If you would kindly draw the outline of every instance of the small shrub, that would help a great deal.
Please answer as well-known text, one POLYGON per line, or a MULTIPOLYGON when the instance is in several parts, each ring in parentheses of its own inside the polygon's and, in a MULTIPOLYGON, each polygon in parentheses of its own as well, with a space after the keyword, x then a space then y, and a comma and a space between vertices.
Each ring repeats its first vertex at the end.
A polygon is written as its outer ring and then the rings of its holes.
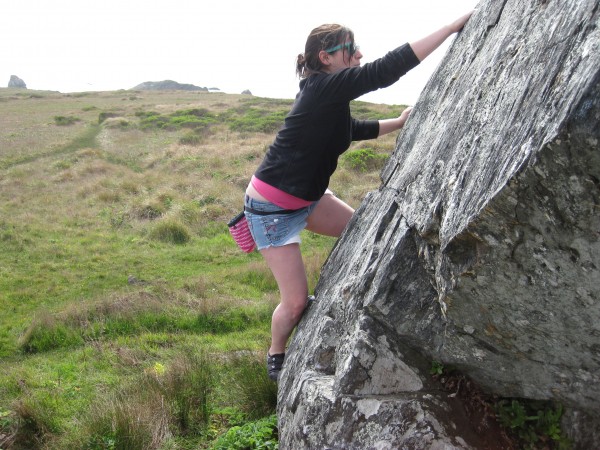
POLYGON ((61 126, 68 126, 80 121, 80 119, 76 117, 72 116, 55 116, 54 119, 56 125, 61 126))
POLYGON ((241 111, 241 116, 231 118, 229 122, 229 126, 232 131, 243 132, 252 132, 271 133, 276 131, 283 125, 287 110, 274 112, 256 109, 254 108, 249 108, 241 111))
POLYGON ((201 108, 195 108, 193 109, 183 110, 177 111, 170 115, 170 125, 176 128, 180 127, 189 128, 205 127, 215 122, 215 118, 208 110, 201 108))
POLYGON ((112 118, 119 117, 119 114, 114 112, 102 112, 99 114, 98 123, 101 124, 107 119, 112 118))
POLYGON ((389 157, 388 155, 380 154, 376 153, 373 149, 369 148, 364 149, 350 150, 343 155, 343 161, 353 170, 363 172, 371 170, 380 170, 383 166, 389 157))
POLYGON ((548 448, 548 444, 553 446, 549 448, 570 449, 571 445, 568 439, 562 435, 560 424, 560 420, 563 412, 562 406, 553 407, 546 402, 510 400, 505 399, 498 402, 496 406, 496 412, 499 422, 505 427, 510 430, 525 444, 525 448, 538 448, 537 445, 541 444, 543 448, 548 448))
POLYGON ((248 423, 242 426, 237 426, 233 427, 223 435, 216 440, 212 447, 213 450, 240 450, 253 449, 276 450, 279 448, 278 443, 278 436, 277 419, 276 414, 257 421, 248 423))
POLYGON ((441 363, 437 361, 432 361, 430 370, 430 374, 436 376, 440 376, 443 374, 444 370, 444 365, 441 363))
POLYGON ((183 128, 204 129, 212 124, 217 122, 216 118, 208 110, 200 108, 194 108, 196 109, 180 110, 168 115, 162 115, 156 112, 137 112, 136 116, 140 118, 140 128, 144 130, 154 129, 175 130, 183 128))
POLYGON ((169 121, 168 117, 163 116, 157 113, 153 113, 141 114, 137 113, 138 117, 140 117, 140 127, 142 130, 161 129, 166 128, 169 121))
POLYGON ((172 219, 168 219, 160 222, 155 225, 150 234, 151 238, 167 243, 176 244, 184 244, 190 241, 191 237, 191 234, 188 228, 180 222, 172 219))
POLYGON ((104 121, 104 125, 106 128, 115 129, 125 130, 129 128, 130 128, 131 123, 130 125, 129 121, 122 117, 117 117, 113 118, 110 118, 104 121))

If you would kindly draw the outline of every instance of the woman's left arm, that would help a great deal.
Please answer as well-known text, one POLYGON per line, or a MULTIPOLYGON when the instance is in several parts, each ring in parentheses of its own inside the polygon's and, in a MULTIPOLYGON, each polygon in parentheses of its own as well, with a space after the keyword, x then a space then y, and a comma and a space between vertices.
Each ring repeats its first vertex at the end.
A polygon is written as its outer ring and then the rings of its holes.
POLYGON ((403 127, 409 116, 412 109, 412 107, 407 107, 402 113, 399 117, 392 119, 379 120, 379 132, 378 137, 389 133, 397 130, 403 127))
POLYGON ((473 12, 473 10, 457 19, 448 25, 419 40, 410 43, 410 45, 418 59, 422 61, 435 50, 450 36, 455 33, 460 31, 471 16, 473 12))

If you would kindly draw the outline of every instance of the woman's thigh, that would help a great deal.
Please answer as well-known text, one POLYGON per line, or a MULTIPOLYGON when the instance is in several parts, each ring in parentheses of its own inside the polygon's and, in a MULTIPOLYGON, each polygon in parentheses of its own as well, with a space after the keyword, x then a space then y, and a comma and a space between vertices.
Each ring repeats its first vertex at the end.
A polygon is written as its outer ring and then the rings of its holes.
POLYGON ((293 302, 299 302, 303 305, 306 300, 308 290, 305 270, 299 244, 295 243, 277 247, 269 247, 260 251, 265 259, 275 278, 279 287, 281 296, 282 303, 293 302))
POLYGON ((344 202, 332 194, 325 194, 320 200, 313 212, 308 216, 306 229, 319 234, 336 237, 339 237, 354 213, 354 209, 344 202))

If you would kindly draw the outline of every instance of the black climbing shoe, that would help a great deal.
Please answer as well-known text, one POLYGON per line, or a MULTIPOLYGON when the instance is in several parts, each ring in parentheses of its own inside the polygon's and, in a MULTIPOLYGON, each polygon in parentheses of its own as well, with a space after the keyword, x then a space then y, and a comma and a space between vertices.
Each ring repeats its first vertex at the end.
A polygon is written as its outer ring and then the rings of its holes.
POLYGON ((267 372, 270 379, 274 381, 277 381, 282 368, 285 356, 285 353, 271 355, 267 352, 267 372))

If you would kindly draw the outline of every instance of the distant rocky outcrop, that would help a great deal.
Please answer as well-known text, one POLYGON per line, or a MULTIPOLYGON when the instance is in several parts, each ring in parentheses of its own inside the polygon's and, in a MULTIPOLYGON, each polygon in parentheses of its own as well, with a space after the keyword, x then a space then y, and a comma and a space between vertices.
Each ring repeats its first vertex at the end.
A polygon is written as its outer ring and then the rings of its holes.
POLYGON ((483 0, 423 91, 382 174, 382 187, 368 194, 326 262, 315 292, 317 298, 302 320, 290 346, 279 384, 278 408, 280 449, 502 449, 501 441, 489 446, 490 432, 472 419, 468 402, 460 403, 467 383, 457 383, 452 391, 444 391, 430 373, 433 361, 467 376, 486 392, 501 397, 557 402, 565 407, 562 426, 578 450, 600 449, 600 35, 600 9, 598 0, 483 0))
POLYGON ((150 81, 144 82, 131 89, 134 90, 173 90, 196 91, 203 91, 208 92, 208 88, 196 86, 191 84, 182 84, 172 80, 165 80, 161 81, 150 81))
POLYGON ((21 88, 25 89, 27 88, 26 84, 22 79, 15 75, 11 75, 8 85, 9 88, 21 88))
POLYGON ((240 94, 245 95, 252 95, 251 91, 247 89, 245 90, 240 94))

